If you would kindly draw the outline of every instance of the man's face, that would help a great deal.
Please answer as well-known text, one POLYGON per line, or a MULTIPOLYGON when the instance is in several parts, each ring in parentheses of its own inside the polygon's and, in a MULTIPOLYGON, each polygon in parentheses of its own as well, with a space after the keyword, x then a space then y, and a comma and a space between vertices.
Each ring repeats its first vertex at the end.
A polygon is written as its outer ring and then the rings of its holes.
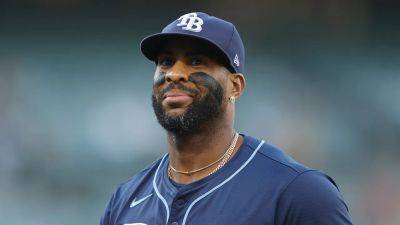
POLYGON ((157 66, 154 78, 152 101, 154 111, 159 123, 168 131, 181 135, 192 134, 197 132, 217 119, 223 114, 225 107, 225 98, 224 89, 229 71, 216 60, 212 56, 213 50, 205 45, 201 45, 193 40, 181 39, 167 44, 165 49, 158 55, 157 66))

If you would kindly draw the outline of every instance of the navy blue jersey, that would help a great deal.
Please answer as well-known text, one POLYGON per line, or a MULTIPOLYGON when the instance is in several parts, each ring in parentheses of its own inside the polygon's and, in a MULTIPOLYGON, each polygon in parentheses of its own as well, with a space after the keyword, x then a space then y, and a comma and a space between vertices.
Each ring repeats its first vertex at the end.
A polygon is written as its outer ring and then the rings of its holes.
POLYGON ((185 185, 176 184, 170 180, 167 173, 168 163, 168 154, 158 160, 126 182, 120 185, 113 195, 101 220, 101 225, 232 225, 352 225, 347 208, 333 180, 322 172, 308 168, 298 163, 275 147, 244 134, 244 141, 237 153, 223 167, 213 174, 195 182, 185 185))

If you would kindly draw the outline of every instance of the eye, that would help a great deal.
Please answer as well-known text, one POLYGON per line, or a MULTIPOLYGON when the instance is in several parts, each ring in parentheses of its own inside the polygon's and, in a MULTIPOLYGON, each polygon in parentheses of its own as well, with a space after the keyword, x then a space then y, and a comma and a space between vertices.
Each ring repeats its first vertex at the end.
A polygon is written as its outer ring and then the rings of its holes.
POLYGON ((162 57, 158 59, 158 63, 156 63, 160 66, 165 67, 169 67, 173 65, 173 61, 172 58, 168 57, 162 57))
POLYGON ((196 66, 204 64, 204 63, 201 57, 192 57, 190 62, 192 66, 196 66))

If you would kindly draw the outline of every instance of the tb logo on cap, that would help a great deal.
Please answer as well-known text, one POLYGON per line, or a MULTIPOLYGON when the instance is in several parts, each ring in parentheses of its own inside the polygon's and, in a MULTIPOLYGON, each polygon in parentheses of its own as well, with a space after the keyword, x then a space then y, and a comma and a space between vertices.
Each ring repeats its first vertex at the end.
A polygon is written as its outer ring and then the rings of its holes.
POLYGON ((199 17, 198 17, 196 13, 189 13, 180 17, 178 20, 181 20, 179 24, 176 25, 178 26, 182 26, 182 29, 191 31, 196 32, 200 32, 202 29, 201 25, 203 25, 203 20, 199 17))

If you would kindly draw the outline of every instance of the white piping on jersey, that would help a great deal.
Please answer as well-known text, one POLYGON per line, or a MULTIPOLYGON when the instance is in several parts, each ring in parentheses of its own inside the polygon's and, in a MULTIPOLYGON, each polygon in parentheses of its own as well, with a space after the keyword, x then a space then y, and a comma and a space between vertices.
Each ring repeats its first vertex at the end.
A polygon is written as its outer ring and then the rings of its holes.
POLYGON ((153 187, 156 193, 156 194, 160 199, 163 203, 166 209, 167 217, 166 221, 166 225, 168 224, 169 216, 169 208, 167 203, 165 199, 160 193, 157 187, 156 182, 157 175, 160 168, 163 163, 164 160, 167 155, 168 154, 165 154, 159 164, 155 173, 153 180, 153 187))
POLYGON ((254 157, 255 155, 264 143, 266 141, 262 140, 260 143, 249 158, 246 161, 243 165, 230 176, 221 183, 202 195, 200 196, 191 203, 185 213, 183 220, 182 225, 185 225, 186 223, 187 218, 190 211, 194 205, 195 204, 199 201, 204 198, 211 193, 222 186, 229 181, 241 171, 254 157))

